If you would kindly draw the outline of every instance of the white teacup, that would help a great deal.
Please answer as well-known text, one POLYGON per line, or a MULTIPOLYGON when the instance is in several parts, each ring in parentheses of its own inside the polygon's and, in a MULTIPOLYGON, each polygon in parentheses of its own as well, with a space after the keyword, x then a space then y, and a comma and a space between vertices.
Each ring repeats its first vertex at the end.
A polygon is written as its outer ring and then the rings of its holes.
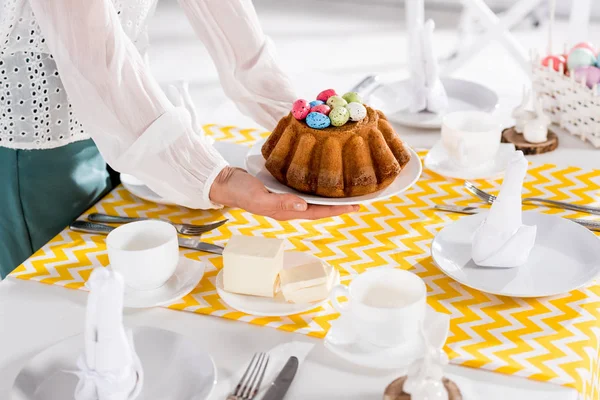
POLYGON ((405 343, 409 343, 419 338, 419 330, 424 320, 426 309, 426 286, 423 280, 415 274, 399 269, 384 267, 370 270, 357 276, 348 287, 341 285, 336 286, 332 291, 331 300, 335 309, 344 314, 349 314, 352 320, 354 328, 359 337, 375 345, 383 347, 394 347, 405 343), (337 299, 338 295, 348 297, 349 302, 345 304, 340 304, 337 299))
POLYGON ((443 145, 450 159, 458 166, 464 168, 473 168, 482 166, 494 160, 500 146, 502 126, 491 114, 478 111, 461 111, 446 114, 442 121, 441 135, 443 145))
POLYGON ((120 273, 123 277, 126 285, 136 290, 148 290, 157 288, 163 285, 174 273, 179 261, 178 238, 176 229, 170 224, 162 221, 140 221, 122 225, 111 232, 106 239, 110 264, 113 270, 120 273))

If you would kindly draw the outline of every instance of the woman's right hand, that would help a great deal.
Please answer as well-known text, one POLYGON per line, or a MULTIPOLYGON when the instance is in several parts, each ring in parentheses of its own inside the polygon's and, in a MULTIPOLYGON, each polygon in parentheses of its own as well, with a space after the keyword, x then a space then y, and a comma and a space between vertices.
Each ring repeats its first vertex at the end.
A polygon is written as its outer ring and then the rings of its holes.
POLYGON ((258 179, 239 168, 226 167, 219 174, 211 187, 210 198, 212 202, 227 206, 241 208, 251 213, 270 217, 277 220, 308 219, 314 220, 359 211, 359 205, 328 206, 307 204, 305 200, 293 194, 276 194, 269 192, 258 179))

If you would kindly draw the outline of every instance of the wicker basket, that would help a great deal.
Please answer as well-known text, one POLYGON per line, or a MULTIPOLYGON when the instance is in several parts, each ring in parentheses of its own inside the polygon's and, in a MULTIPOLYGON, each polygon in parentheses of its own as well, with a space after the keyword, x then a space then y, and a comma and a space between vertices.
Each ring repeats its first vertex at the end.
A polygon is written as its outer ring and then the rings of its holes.
POLYGON ((544 110, 551 118, 553 122, 569 133, 591 143, 595 147, 600 148, 600 96, 597 85, 589 89, 584 82, 575 81, 575 74, 565 75, 562 69, 555 71, 552 66, 544 67, 539 55, 533 55, 532 60, 532 87, 538 95, 542 99, 544 110))

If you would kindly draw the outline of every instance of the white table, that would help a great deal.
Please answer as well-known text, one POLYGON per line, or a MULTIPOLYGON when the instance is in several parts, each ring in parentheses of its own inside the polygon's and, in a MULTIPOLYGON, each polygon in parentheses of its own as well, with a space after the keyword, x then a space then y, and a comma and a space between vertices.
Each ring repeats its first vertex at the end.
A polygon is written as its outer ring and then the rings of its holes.
MULTIPOLYGON (((125 310, 125 323, 129 326, 153 326, 178 332, 196 340, 198 345, 209 350, 217 364, 219 381, 211 399, 224 399, 233 382, 240 376, 231 376, 258 351, 267 350, 278 344, 294 340, 316 343, 314 348, 302 365, 286 399, 319 400, 329 399, 360 400, 381 400, 384 387, 399 375, 351 366, 338 359, 324 348, 321 340, 277 330, 224 319, 158 308, 143 310, 125 310)), ((0 283, 0 399, 8 399, 8 392, 16 375, 29 358, 50 344, 82 331, 87 294, 84 292, 10 278, 0 283)), ((477 390, 475 398, 466 400, 577 400, 577 391, 553 385, 472 369, 450 366, 447 371, 453 376, 466 378, 477 383, 469 390, 477 390)))
MULTIPOLYGON (((284 4, 276 0, 262 0, 257 6, 266 31, 270 33, 278 49, 283 66, 293 76, 301 95, 316 94, 327 86, 345 90, 368 74, 377 73, 390 80, 405 78, 404 55, 401 16, 396 17, 387 9, 375 10, 357 3, 340 10, 339 4, 328 5, 316 0, 307 0, 310 4, 294 2, 284 4), (315 21, 328 22, 320 26, 328 33, 343 32, 328 37, 328 42, 314 32, 315 18, 310 10, 321 12, 315 21), (342 48, 350 39, 363 50, 360 57, 342 48), (365 17, 366 13, 380 22, 374 25, 365 17)), ((141 325, 161 327, 187 335, 210 350, 217 364, 220 383, 212 399, 223 399, 231 384, 231 375, 250 359, 251 354, 291 340, 315 342, 316 346, 301 368, 286 399, 318 400, 329 399, 360 400, 381 399, 384 387, 397 376, 348 365, 331 355, 317 339, 223 319, 163 309, 126 311, 125 322, 131 326, 141 325)), ((14 378, 29 357, 54 342, 82 331, 86 296, 84 292, 9 278, 0 284, 0 399, 4 400, 14 378)), ((159 5, 151 35, 155 42, 151 57, 154 73, 163 84, 176 79, 190 79, 192 94, 202 115, 211 117, 205 121, 249 127, 255 124, 240 115, 232 104, 224 102, 224 96, 206 53, 196 40, 175 2, 164 2, 159 5)), ((548 384, 483 371, 452 366, 447 369, 450 374, 479 382, 476 400, 575 400, 578 396, 574 390, 548 384)), ((498 48, 491 47, 483 50, 477 61, 460 70, 457 77, 475 80, 488 85, 500 93, 501 103, 498 115, 508 123, 509 111, 520 102, 521 86, 526 78, 515 65, 506 62, 498 48)), ((576 139, 561 135, 561 144, 558 150, 547 155, 535 156, 533 160, 586 167, 597 167, 598 152, 576 139)), ((414 147, 431 147, 439 138, 439 132, 409 130, 398 127, 399 134, 414 147)), ((436 35, 436 48, 441 52, 454 44, 453 36, 440 27, 436 35)), ((525 33, 518 39, 525 41, 527 46, 543 47, 545 42, 525 33)), ((443 27, 441 17, 435 20, 443 27)))

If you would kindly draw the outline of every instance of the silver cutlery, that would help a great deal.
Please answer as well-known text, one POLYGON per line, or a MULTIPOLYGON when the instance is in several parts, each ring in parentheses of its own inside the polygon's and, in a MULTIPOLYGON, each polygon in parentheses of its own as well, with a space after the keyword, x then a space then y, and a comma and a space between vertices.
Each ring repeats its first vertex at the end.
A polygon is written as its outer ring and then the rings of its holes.
MULTIPOLYGON (((595 207, 571 204, 565 202, 546 199, 533 197, 528 198, 523 198, 522 203, 531 203, 531 202, 551 205, 555 207, 593 214, 600 215, 600 208, 595 207)), ((488 204, 492 204, 496 200, 496 196, 490 194, 478 188, 472 182, 465 181, 464 185, 467 190, 488 204)))
MULTIPOLYGON (((199 241, 195 239, 185 238, 178 237, 178 241, 179 247, 216 254, 222 255, 223 249, 225 249, 221 246, 199 241)), ((74 231, 86 233, 98 234, 102 234, 106 235, 116 228, 108 225, 77 220, 70 224, 69 228, 74 231)))
POLYGON ((275 380, 274 380, 262 399, 263 400, 282 400, 287 392, 289 387, 294 379, 299 363, 297 357, 292 356, 288 360, 283 368, 275 380))
MULTIPOLYGON (((183 235, 193 236, 197 236, 215 229, 225 224, 228 220, 226 219, 214 223, 202 225, 186 224, 181 224, 173 223, 167 220, 159 219, 154 219, 155 220, 159 220, 167 222, 174 226, 179 233, 183 235)), ((119 224, 140 221, 153 220, 153 218, 135 217, 129 217, 115 216, 98 213, 93 213, 87 217, 89 221, 103 223, 114 223, 119 224)))
POLYGON ((250 400, 254 399, 260 388, 269 360, 269 355, 265 353, 255 353, 247 368, 239 382, 236 386, 232 394, 227 397, 227 400, 250 400))
MULTIPOLYGON (((470 206, 443 205, 442 205, 435 205, 434 209, 442 211, 459 213, 464 214, 476 214, 483 211, 486 211, 487 209, 470 206)), ((566 218, 587 228, 593 231, 600 231, 600 221, 593 221, 580 219, 576 219, 566 218)))

